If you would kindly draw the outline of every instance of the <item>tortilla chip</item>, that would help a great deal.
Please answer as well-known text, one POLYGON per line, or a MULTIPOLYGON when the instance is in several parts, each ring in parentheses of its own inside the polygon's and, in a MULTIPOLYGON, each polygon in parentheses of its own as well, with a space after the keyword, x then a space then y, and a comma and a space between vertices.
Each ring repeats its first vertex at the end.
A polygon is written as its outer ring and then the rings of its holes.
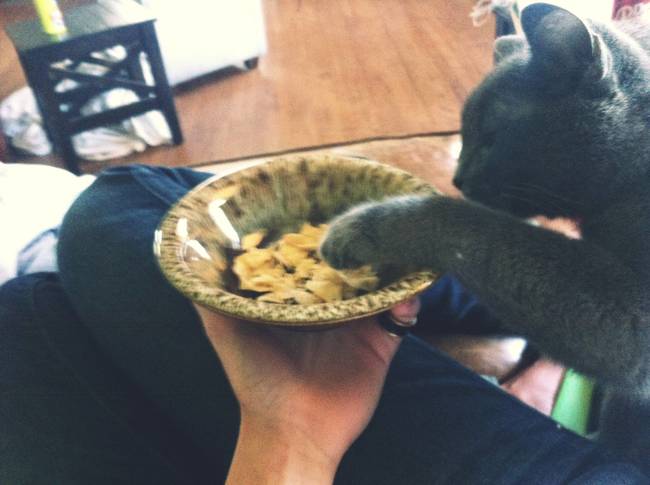
POLYGON ((258 248, 268 233, 262 230, 245 235, 242 239, 242 247, 245 252, 234 259, 233 272, 239 277, 239 288, 260 293, 257 299, 261 301, 284 304, 314 304, 352 298, 364 291, 371 291, 378 286, 378 278, 369 266, 353 270, 337 271, 321 260, 317 250, 321 240, 327 230, 327 225, 323 224, 317 227, 304 223, 299 233, 289 233, 282 236, 280 240, 265 248, 258 248))
POLYGON ((367 265, 359 268, 342 270, 338 271, 339 276, 344 280, 346 284, 353 288, 368 291, 372 291, 377 288, 379 282, 379 278, 373 271, 371 265, 367 265))
POLYGON ((313 271, 317 265, 316 259, 308 257, 298 263, 295 268, 294 273, 294 279, 299 280, 306 279, 310 279, 312 275, 313 271))
POLYGON ((287 294, 290 295, 290 298, 299 304, 312 304, 321 303, 324 301, 316 295, 308 291, 299 289, 293 289, 295 290, 288 291, 287 294))
POLYGON ((300 262, 308 257, 308 251, 290 245, 284 244, 279 244, 277 250, 273 254, 274 257, 283 264, 286 268, 295 268, 300 262))
POLYGON ((312 280, 306 282, 305 287, 308 290, 319 297, 326 302, 330 302, 337 301, 342 299, 343 290, 342 286, 331 283, 333 282, 325 281, 312 280))
POLYGON ((258 247, 266 235, 267 231, 263 230, 248 234, 243 237, 241 241, 241 246, 244 251, 249 250, 258 247))
POLYGON ((252 276, 248 276, 241 280, 240 288, 254 291, 263 292, 275 291, 284 287, 282 276, 281 274, 273 274, 269 272, 267 273, 259 273, 252 276))

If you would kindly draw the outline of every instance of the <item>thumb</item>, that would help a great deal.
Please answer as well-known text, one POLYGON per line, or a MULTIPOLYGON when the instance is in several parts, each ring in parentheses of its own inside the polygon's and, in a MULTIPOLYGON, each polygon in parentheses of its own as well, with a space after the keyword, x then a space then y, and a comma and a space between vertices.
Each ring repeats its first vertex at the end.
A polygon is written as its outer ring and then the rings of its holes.
MULTIPOLYGON (((375 321, 376 324, 371 331, 380 337, 382 350, 387 361, 390 361, 397 350, 402 338, 387 330, 380 314, 375 321)), ((390 310, 391 317, 399 322, 409 323, 415 321, 421 305, 419 299, 416 297, 400 303, 390 310)))
POLYGON ((413 320, 416 318, 421 306, 419 298, 416 297, 400 303, 395 306, 390 310, 394 318, 402 322, 408 322, 413 320))

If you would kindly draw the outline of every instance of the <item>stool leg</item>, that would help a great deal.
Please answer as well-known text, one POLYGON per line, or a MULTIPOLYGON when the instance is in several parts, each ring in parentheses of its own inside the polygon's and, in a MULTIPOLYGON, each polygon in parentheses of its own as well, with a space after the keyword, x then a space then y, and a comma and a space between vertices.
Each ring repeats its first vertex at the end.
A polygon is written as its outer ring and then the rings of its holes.
POLYGON ((137 55, 134 55, 128 64, 127 70, 131 79, 138 81, 144 82, 145 80, 141 63, 140 52, 138 52, 137 55))
POLYGON ((75 174, 80 174, 81 170, 78 163, 79 158, 74 148, 72 141, 72 135, 62 133, 57 143, 61 155, 64 161, 66 169, 75 174))
POLYGON ((155 84, 156 95, 159 101, 163 113, 169 126, 174 144, 182 144, 183 138, 175 107, 171 90, 167 78, 155 31, 152 23, 147 23, 140 27, 142 42, 150 64, 155 84))
POLYGON ((78 163, 78 157, 73 146, 71 136, 66 129, 67 121, 60 111, 54 90, 48 75, 48 63, 41 59, 28 59, 20 58, 28 83, 32 88, 42 119, 45 130, 52 143, 61 156, 67 169, 73 173, 80 174, 80 169, 78 163))

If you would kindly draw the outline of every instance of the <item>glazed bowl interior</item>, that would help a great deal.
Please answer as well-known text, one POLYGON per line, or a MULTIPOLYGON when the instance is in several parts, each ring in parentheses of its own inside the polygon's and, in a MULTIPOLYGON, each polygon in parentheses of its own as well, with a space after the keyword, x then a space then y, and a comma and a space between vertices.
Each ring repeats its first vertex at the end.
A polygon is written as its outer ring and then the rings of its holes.
POLYGON ((268 231, 266 240, 273 241, 285 233, 298 231, 305 221, 315 225, 325 223, 355 205, 369 201, 379 201, 395 195, 433 193, 433 187, 410 174, 387 165, 364 159, 330 156, 282 158, 232 173, 212 177, 192 190, 168 211, 155 233, 154 251, 163 274, 176 288, 193 301, 229 316, 274 325, 307 327, 337 324, 379 313, 421 292, 434 281, 435 275, 429 272, 420 272, 403 275, 388 267, 377 266, 381 283, 377 290, 346 300, 308 305, 271 303, 256 300, 253 294, 238 289, 238 281, 232 270, 232 260, 238 254, 243 236, 259 230, 268 231))

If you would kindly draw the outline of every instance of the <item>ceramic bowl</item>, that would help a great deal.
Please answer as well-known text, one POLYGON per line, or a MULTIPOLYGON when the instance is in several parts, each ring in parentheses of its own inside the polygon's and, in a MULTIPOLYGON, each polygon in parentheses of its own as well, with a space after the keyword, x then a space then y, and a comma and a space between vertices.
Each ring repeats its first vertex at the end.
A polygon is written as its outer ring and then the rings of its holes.
POLYGON ((238 171, 212 177, 189 192, 168 211, 155 233, 154 251, 163 274, 181 292, 192 300, 204 306, 233 317, 276 325, 299 327, 332 325, 379 313, 421 292, 434 281, 435 275, 429 272, 421 272, 400 276, 379 273, 381 284, 377 290, 350 299, 327 303, 303 305, 261 302, 238 290, 236 276, 232 273, 231 264, 242 237, 259 229, 267 229, 272 237, 296 231, 306 222, 317 224, 324 223, 356 204, 402 194, 427 194, 436 191, 429 184, 404 171, 371 160, 334 156, 282 158, 238 171))

